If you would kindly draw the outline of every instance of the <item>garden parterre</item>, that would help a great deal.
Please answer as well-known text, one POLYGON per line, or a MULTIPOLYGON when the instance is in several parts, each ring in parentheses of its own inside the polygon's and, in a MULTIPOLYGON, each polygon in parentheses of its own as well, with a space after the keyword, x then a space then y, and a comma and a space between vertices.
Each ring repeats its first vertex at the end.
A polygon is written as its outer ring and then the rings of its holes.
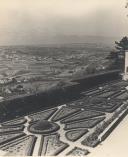
POLYGON ((23 117, 17 118, 0 124, 0 150, 5 151, 7 155, 11 154, 12 155, 76 155, 78 156, 83 155, 87 155, 92 150, 88 147, 94 147, 100 142, 99 135, 104 132, 104 130, 110 126, 113 122, 116 119, 128 109, 126 100, 128 99, 128 93, 126 89, 127 84, 123 81, 119 81, 114 84, 114 81, 111 86, 107 85, 103 85, 102 88, 98 87, 89 91, 82 93, 82 97, 78 100, 73 101, 54 108, 49 108, 49 109, 27 115, 23 117), (31 132, 29 129, 32 124, 34 127, 34 132, 31 132), (58 126, 58 129, 52 129, 54 123, 58 126), (39 126, 44 121, 46 127, 39 126))

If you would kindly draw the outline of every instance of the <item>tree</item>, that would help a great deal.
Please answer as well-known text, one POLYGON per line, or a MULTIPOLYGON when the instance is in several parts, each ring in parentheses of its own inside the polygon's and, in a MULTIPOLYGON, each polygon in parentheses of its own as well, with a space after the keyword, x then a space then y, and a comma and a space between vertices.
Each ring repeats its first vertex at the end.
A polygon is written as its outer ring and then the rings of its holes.
POLYGON ((125 50, 128 50, 128 37, 126 36, 122 38, 119 42, 115 41, 115 45, 116 43, 115 48, 117 49, 111 52, 110 53, 108 57, 106 58, 110 60, 112 64, 110 64, 110 69, 114 69, 117 68, 123 70, 124 68, 124 60, 125 56, 124 58, 125 54, 125 50))
POLYGON ((121 52, 126 51, 124 50, 128 50, 128 37, 127 36, 123 37, 120 41, 120 42, 115 41, 116 46, 114 47, 121 52))
MULTIPOLYGON (((128 37, 126 36, 122 38, 119 42, 115 41, 116 47, 115 45, 116 50, 112 51, 107 58, 107 60, 108 58, 110 62, 110 66, 107 68, 112 69, 118 68, 123 70, 124 68, 125 51, 128 50, 128 37)), ((126 0, 126 3, 125 8, 128 8, 128 0, 126 0)))

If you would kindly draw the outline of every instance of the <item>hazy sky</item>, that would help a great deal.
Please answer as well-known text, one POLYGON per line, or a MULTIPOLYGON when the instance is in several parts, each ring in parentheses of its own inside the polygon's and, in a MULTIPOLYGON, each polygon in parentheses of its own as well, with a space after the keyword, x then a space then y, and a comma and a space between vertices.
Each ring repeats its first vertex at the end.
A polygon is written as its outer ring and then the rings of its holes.
POLYGON ((0 0, 0 45, 7 44, 37 44, 57 42, 59 39, 59 37, 76 35, 77 36, 91 35, 92 36, 121 36, 128 35, 128 17, 126 17, 128 10, 124 8, 126 0, 0 0))

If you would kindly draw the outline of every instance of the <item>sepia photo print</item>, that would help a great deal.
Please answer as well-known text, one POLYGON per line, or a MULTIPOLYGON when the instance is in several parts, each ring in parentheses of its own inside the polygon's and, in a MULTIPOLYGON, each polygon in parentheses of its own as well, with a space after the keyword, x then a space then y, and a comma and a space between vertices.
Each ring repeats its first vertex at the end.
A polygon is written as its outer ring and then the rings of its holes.
POLYGON ((99 157, 128 157, 128 61, 128 0, 0 0, 0 156, 76 156, 99 157))

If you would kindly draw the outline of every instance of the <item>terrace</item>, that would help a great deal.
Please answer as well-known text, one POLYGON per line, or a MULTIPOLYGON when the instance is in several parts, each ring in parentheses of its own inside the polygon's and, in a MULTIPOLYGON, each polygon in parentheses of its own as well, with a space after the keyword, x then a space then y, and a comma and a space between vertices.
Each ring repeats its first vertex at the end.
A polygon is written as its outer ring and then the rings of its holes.
POLYGON ((87 155, 95 150, 94 146, 95 147, 104 140, 124 117, 128 111, 128 106, 127 102, 128 98, 128 93, 126 88, 128 84, 124 81, 117 80, 107 84, 107 83, 100 86, 87 91, 81 92, 81 98, 69 102, 55 107, 51 107, 48 109, 37 112, 34 112, 5 122, 1 122, 0 131, 0 150, 4 151, 5 155, 35 155, 33 156, 42 155, 46 156, 53 155, 68 155, 77 155, 75 156, 87 155))

